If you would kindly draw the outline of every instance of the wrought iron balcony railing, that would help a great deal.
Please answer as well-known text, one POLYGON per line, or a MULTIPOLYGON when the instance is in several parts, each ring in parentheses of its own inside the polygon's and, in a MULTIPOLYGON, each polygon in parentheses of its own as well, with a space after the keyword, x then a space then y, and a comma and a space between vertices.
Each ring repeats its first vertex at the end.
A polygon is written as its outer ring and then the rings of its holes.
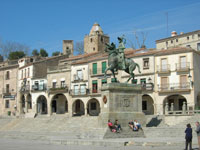
POLYGON ((185 62, 183 63, 177 63, 176 66, 176 70, 179 71, 189 71, 190 69, 190 63, 189 62, 185 62))
POLYGON ((157 72, 160 73, 169 73, 170 71, 170 65, 168 64, 166 65, 157 66, 157 72))
POLYGON ((177 83, 163 84, 158 85, 158 88, 159 92, 168 92, 173 91, 171 92, 176 91, 181 91, 190 90, 190 82, 183 82, 181 83, 177 83))

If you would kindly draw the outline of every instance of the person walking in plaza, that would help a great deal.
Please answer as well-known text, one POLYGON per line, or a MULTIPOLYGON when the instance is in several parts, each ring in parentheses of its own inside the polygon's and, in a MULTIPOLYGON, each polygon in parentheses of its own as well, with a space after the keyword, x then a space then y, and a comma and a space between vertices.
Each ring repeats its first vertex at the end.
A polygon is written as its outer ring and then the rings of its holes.
POLYGON ((196 130, 195 130, 197 134, 197 139, 198 137, 197 141, 198 139, 199 150, 200 150, 200 125, 198 121, 196 123, 196 130))
POLYGON ((192 129, 190 124, 187 124, 187 129, 186 127, 185 134, 186 134, 185 137, 186 141, 185 146, 185 150, 188 150, 188 144, 189 146, 189 150, 192 150, 192 129))

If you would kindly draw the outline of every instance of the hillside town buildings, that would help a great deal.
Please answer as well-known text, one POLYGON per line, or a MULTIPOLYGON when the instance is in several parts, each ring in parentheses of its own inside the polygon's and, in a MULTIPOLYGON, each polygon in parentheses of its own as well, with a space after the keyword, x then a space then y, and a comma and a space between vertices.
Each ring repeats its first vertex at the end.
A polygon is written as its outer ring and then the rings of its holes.
MULTIPOLYGON (((35 117, 39 115, 48 115, 46 116, 61 114, 71 117, 76 116, 98 116, 101 112, 103 101, 101 98, 101 88, 104 84, 114 82, 111 72, 106 72, 111 76, 104 79, 104 73, 108 65, 108 54, 104 52, 105 44, 109 42, 109 37, 104 34, 99 24, 95 23, 92 28, 89 35, 86 35, 84 39, 84 55, 73 56, 73 40, 63 40, 63 55, 48 58, 30 57, 26 57, 14 62, 6 61, 0 63, 0 115, 14 115, 28 117, 35 117)), ((199 30, 194 32, 187 33, 156 41, 157 45, 157 49, 149 49, 143 48, 135 50, 129 48, 125 49, 125 57, 132 59, 140 65, 141 73, 136 69, 134 83, 142 85, 142 110, 147 115, 157 114, 158 115, 168 114, 169 110, 181 112, 185 109, 192 110, 200 108, 200 80, 198 79, 200 75, 200 54, 198 50, 198 38, 199 30), (176 42, 176 37, 181 43, 181 38, 189 36, 192 40, 192 33, 196 42, 196 49, 193 43, 190 47, 186 44, 170 46, 166 44, 166 40, 176 42)), ((126 72, 118 71, 116 75, 119 82, 126 82, 129 76, 126 72)))

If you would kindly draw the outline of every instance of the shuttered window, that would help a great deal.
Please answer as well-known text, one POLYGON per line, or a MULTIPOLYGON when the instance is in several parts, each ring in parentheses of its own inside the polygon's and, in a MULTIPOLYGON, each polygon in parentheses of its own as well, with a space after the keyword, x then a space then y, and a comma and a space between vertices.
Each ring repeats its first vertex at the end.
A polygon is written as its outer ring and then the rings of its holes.
POLYGON ((102 62, 102 73, 104 73, 106 69, 106 62, 102 62))
POLYGON ((93 63, 93 72, 92 70, 93 74, 97 74, 97 63, 93 63))

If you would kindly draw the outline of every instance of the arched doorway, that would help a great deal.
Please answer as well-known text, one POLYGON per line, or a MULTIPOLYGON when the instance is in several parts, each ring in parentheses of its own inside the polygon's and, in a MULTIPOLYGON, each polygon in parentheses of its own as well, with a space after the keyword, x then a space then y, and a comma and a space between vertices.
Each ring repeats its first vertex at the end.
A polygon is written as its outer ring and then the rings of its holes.
POLYGON ((93 98, 94 99, 89 100, 87 104, 87 113, 91 116, 98 116, 100 112, 100 105, 97 99, 93 98))
POLYGON ((27 96, 27 100, 28 106, 27 104, 28 109, 32 109, 32 98, 31 94, 28 94, 27 96))
POLYGON ((47 100, 45 96, 42 95, 38 97, 37 102, 37 113, 40 114, 47 114, 48 113, 47 108, 47 100))
POLYGON ((145 114, 146 115, 153 115, 154 113, 154 102, 151 96, 150 96, 146 94, 142 96, 142 110, 145 114))
POLYGON ((187 108, 187 101, 185 97, 179 94, 173 94, 175 95, 171 95, 165 98, 163 102, 164 104, 163 103, 163 108, 164 112, 162 113, 165 113, 165 107, 167 102, 168 104, 168 106, 169 110, 173 109, 173 111, 178 111, 182 110, 184 101, 186 105, 186 110, 187 108))
POLYGON ((79 99, 74 102, 72 108, 73 106, 73 116, 80 116, 85 114, 84 103, 79 99))
POLYGON ((66 96, 63 94, 57 94, 53 96, 51 104, 52 109, 52 113, 60 114, 64 114, 68 112, 68 102, 66 96))

